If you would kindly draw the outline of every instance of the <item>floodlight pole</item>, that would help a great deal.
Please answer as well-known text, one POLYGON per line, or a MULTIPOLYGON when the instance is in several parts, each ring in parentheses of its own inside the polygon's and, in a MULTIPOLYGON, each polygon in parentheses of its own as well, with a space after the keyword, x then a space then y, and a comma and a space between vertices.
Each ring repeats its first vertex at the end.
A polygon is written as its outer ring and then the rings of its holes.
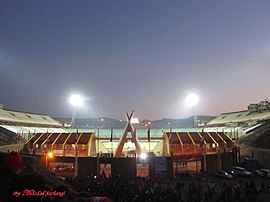
POLYGON ((74 173, 75 179, 78 175, 78 143, 77 145, 78 141, 78 136, 79 138, 78 129, 76 132, 76 136, 75 151, 75 175, 74 173))
POLYGON ((208 176, 207 175, 206 170, 206 151, 207 147, 205 143, 204 146, 204 150, 203 161, 204 167, 203 165, 204 173, 204 177, 208 176))
POLYGON ((100 141, 99 143, 100 140, 99 127, 97 132, 98 134, 97 133, 98 137, 98 143, 97 141, 98 146, 97 159, 97 176, 99 179, 100 171, 100 147, 99 149, 100 145, 100 141))
POLYGON ((202 134, 204 138, 203 143, 203 177, 206 177, 207 176, 206 165, 206 160, 207 148, 207 144, 204 143, 206 143, 205 140, 205 133, 203 129, 202 134))
POLYGON ((75 122, 77 111, 77 107, 75 106, 73 106, 73 110, 71 124, 71 128, 75 127, 75 122))
POLYGON ((196 128, 197 125, 198 120, 197 122, 197 116, 195 112, 195 106, 192 106, 193 116, 194 125, 196 128))
POLYGON ((150 131, 150 127, 147 132, 147 137, 149 145, 148 144, 149 148, 149 156, 150 154, 150 136, 151 138, 150 131))
POLYGON ((111 158, 113 158, 113 130, 112 128, 111 135, 111 158))
POLYGON ((149 155, 150 153, 150 139, 149 141, 149 155))
POLYGON ((48 153, 46 151, 45 158, 45 165, 48 170, 48 153))

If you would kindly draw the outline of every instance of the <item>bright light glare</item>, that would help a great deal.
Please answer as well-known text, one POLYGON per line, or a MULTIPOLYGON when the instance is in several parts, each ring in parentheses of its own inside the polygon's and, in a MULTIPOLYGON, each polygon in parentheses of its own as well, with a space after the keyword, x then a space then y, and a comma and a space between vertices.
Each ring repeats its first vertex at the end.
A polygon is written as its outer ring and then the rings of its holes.
POLYGON ((79 107, 83 105, 83 98, 79 95, 72 95, 69 100, 72 105, 76 107, 79 107))
POLYGON ((186 98, 186 103, 187 105, 192 107, 193 106, 197 105, 199 101, 199 99, 198 95, 197 95, 193 93, 189 94, 186 98))
POLYGON ((147 154, 145 153, 141 153, 141 157, 140 155, 141 159, 145 160, 147 158, 147 154))
POLYGON ((47 154, 48 158, 53 158, 54 155, 53 152, 48 152, 47 154))

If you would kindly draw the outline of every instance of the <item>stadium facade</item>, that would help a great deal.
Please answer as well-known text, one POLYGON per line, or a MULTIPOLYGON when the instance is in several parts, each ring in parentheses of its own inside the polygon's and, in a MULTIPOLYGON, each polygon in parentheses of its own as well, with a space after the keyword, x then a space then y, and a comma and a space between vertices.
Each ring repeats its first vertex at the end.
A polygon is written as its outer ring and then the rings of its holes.
MULTIPOLYGON (((184 165, 191 162, 196 163, 195 170, 198 171, 202 169, 202 161, 203 155, 208 155, 209 161, 207 170, 215 171, 226 168, 238 162, 237 152, 239 152, 239 148, 234 140, 241 136, 268 125, 270 117, 269 102, 266 101, 256 104, 249 105, 247 110, 238 112, 224 113, 208 122, 204 128, 162 128, 158 129, 148 128, 135 128, 127 121, 131 128, 116 129, 112 128, 106 129, 92 128, 94 129, 78 129, 64 128, 59 122, 47 115, 37 114, 0 109, 0 136, 1 150, 8 144, 16 144, 22 143, 23 152, 40 156, 45 155, 48 151, 52 151, 55 156, 64 157, 93 157, 108 158, 115 157, 120 158, 135 157, 144 152, 156 157, 168 157, 172 159, 173 169, 177 170, 179 165, 184 165), (226 163, 228 160, 227 154, 231 154, 231 163, 226 163), (212 168, 208 166, 212 164, 212 168)), ((7 151, 10 147, 6 147, 7 151)))

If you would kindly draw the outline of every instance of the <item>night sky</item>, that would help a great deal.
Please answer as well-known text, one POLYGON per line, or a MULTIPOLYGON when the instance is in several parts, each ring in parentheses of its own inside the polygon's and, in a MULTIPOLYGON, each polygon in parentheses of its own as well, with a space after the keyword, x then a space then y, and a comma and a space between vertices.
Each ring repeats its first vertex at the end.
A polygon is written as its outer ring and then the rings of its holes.
POLYGON ((269 96, 270 58, 270 0, 222 0, 218 1, 198 0, 175 1, 171 0, 135 0, 131 1, 123 0, 49 0, 45 1, 33 0, 0 0, 0 102, 7 109, 47 114, 54 117, 72 117, 72 108, 67 99, 74 93, 82 95, 85 99, 84 106, 78 109, 78 116, 83 118, 105 116, 124 120, 124 112, 135 110, 135 116, 140 119, 185 118, 194 113, 204 115, 217 115, 221 113, 246 109, 248 104, 261 101, 269 96), (200 101, 194 109, 187 108, 184 102, 186 95, 191 92, 199 95, 200 101))

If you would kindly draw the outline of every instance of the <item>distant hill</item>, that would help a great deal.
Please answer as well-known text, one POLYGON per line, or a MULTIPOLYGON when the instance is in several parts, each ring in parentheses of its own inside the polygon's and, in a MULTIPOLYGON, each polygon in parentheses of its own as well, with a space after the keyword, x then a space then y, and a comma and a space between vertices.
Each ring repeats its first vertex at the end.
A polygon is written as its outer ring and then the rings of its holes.
MULTIPOLYGON (((185 119, 176 119, 164 118, 160 120, 153 120, 155 121, 148 120, 144 120, 139 123, 141 124, 132 124, 137 128, 144 128, 148 127, 155 128, 186 128, 195 127, 193 117, 189 117, 185 119), (150 121, 150 126, 149 124, 150 121)), ((75 126, 78 128, 124 128, 126 124, 126 121, 121 121, 116 119, 105 117, 101 117, 99 118, 77 118, 76 121, 75 126)), ((216 117, 212 116, 207 116, 199 115, 197 116, 198 124, 201 125, 205 123, 216 117)), ((63 124, 70 124, 71 120, 70 118, 54 118, 63 124)))
MULTIPOLYGON (((105 117, 102 117, 98 118, 76 118, 75 125, 75 127, 80 128, 122 128, 125 126, 126 122, 111 118, 105 117)), ((54 118, 58 121, 63 124, 67 124, 67 125, 71 123, 71 119, 69 118, 54 118)))
MULTIPOLYGON (((189 118, 181 119, 176 119, 164 118, 161 120, 152 121, 151 124, 152 127, 155 128, 183 128, 196 127, 194 124, 194 118, 192 117, 187 117, 189 118)), ((203 124, 208 122, 214 118, 216 117, 212 116, 208 116, 198 115, 197 118, 199 126, 200 124, 203 125, 203 124)))

